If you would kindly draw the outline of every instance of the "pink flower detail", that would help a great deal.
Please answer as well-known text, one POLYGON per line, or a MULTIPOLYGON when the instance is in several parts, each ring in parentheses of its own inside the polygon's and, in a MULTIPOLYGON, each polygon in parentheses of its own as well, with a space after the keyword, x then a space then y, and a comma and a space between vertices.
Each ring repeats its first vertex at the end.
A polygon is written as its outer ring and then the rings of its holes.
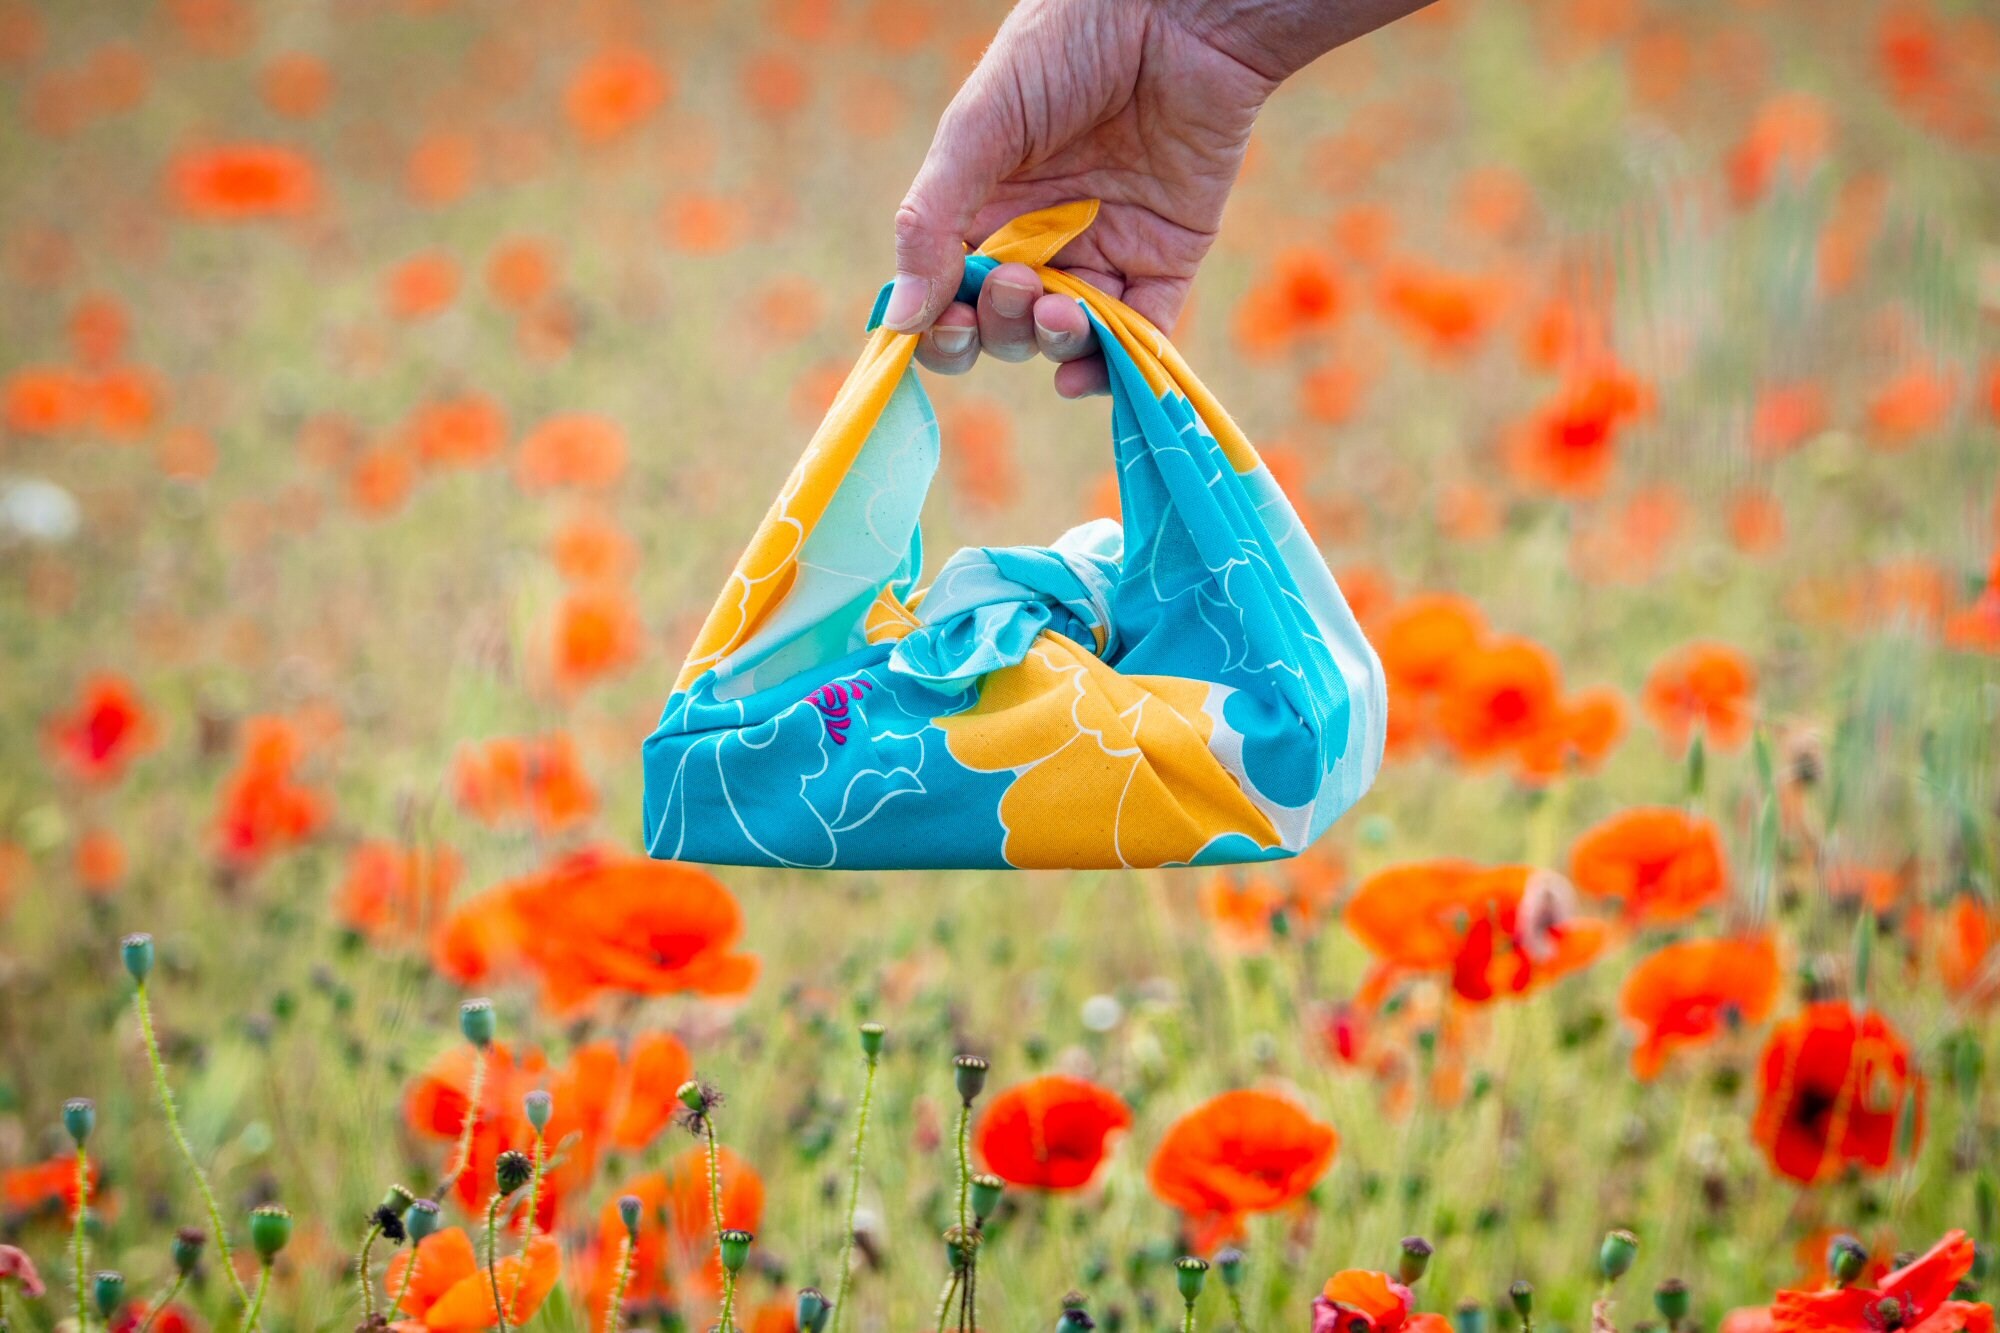
POLYGON ((846 682, 833 682, 810 692, 806 697, 821 714, 827 735, 837 745, 844 745, 852 723, 851 706, 859 703, 864 694, 874 684, 865 678, 858 677, 846 682))

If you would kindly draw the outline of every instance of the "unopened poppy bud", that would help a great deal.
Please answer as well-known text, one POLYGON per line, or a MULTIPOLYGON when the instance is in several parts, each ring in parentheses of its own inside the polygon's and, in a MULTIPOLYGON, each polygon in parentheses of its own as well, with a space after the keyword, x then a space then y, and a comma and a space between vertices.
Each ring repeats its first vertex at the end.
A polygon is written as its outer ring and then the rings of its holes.
POLYGON ((1600 1273, 1607 1282, 1614 1282, 1625 1274, 1632 1266, 1636 1258, 1639 1242, 1633 1233, 1623 1230, 1615 1230, 1607 1233, 1600 1247, 1599 1258, 1600 1273))
POLYGON ((96 1119, 94 1103, 87 1098, 76 1098, 65 1101, 62 1112, 62 1123, 65 1130, 79 1149, 83 1148, 94 1130, 96 1119))
POLYGON ((406 1213, 404 1219, 405 1229, 411 1241, 420 1244, 423 1240, 437 1231, 440 1221, 440 1208, 433 1200, 421 1198, 414 1201, 406 1213))
POLYGON ((489 1047, 494 1039, 496 1030, 496 1017, 491 1000, 481 998, 465 1001, 460 1008, 460 1030, 465 1039, 475 1046, 482 1049, 489 1047))
POLYGON ((956 1087, 962 1102, 969 1105, 981 1094, 990 1065, 988 1061, 976 1055, 962 1054, 954 1058, 956 1087))
POLYGON ((526 1118, 538 1134, 544 1131, 552 1115, 553 1105, 552 1095, 545 1090, 534 1090, 525 1095, 523 1101, 526 1118))
POLYGON ((126 1284, 124 1276, 119 1272, 107 1270, 95 1273, 92 1284, 92 1301, 100 1316, 108 1321, 123 1302, 126 1284))
POLYGON ((152 935, 143 932, 130 934, 124 937, 121 944, 121 955, 124 966, 135 982, 143 984, 147 979, 155 963, 155 945, 152 935))
POLYGON ((1427 1240, 1417 1235, 1402 1239, 1398 1261, 1398 1280, 1406 1286, 1416 1283, 1424 1276, 1433 1253, 1433 1248, 1427 1240))
POLYGON ((636 1240, 642 1212, 642 1200, 637 1195, 627 1194, 620 1197, 617 1202, 619 1217, 629 1237, 636 1240))
POLYGON ((1874 1312, 1879 1322, 1879 1327, 1885 1330, 1895 1330, 1901 1328, 1904 1317, 1903 1303, 1895 1297, 1886 1297, 1875 1305, 1874 1312))
POLYGON ((286 1208, 273 1204, 266 1204, 253 1209, 250 1215, 249 1232, 252 1246, 263 1264, 268 1266, 285 1247, 292 1235, 293 1217, 286 1208))
POLYGON ((1656 1308, 1661 1316, 1670 1326, 1677 1325, 1686 1318, 1690 1307, 1690 1292, 1685 1282, 1677 1278, 1668 1278, 1660 1283, 1654 1294, 1656 1308))
POLYGON ((1467 1300, 1461 1302, 1455 1307, 1452 1318, 1452 1323, 1455 1333, 1485 1333, 1486 1325, 1486 1309, 1476 1301, 1467 1300))
POLYGON ((184 1277, 191 1275, 198 1264, 206 1242, 206 1233, 197 1228, 184 1227, 177 1230, 171 1248, 171 1256, 177 1273, 184 1277))
POLYGON ((531 1177, 533 1169, 531 1160, 525 1153, 510 1149, 499 1154, 496 1160, 495 1171, 496 1185, 502 1197, 511 1195, 526 1185, 531 1177))
POLYGON ((1508 1296, 1514 1309, 1524 1323, 1532 1320, 1534 1308, 1534 1290, 1531 1284, 1524 1280, 1515 1280, 1508 1289, 1508 1296))
POLYGON ((1209 1266, 1208 1262, 1194 1256, 1183 1256, 1175 1262, 1177 1287, 1184 1302, 1189 1305, 1193 1304, 1201 1294, 1209 1266))
POLYGON ((727 1271, 733 1274, 739 1272, 746 1263, 754 1236, 748 1231, 737 1229, 726 1229, 720 1233, 719 1242, 722 1264, 727 1271))
POLYGON ((980 1174, 971 1179, 970 1202, 974 1217, 982 1221, 993 1214, 999 1203, 1004 1189, 1004 1182, 996 1175, 980 1174))
POLYGON ((1829 1244, 1826 1261, 1829 1276, 1836 1286, 1844 1288, 1851 1285, 1860 1278, 1866 1266, 1869 1256, 1865 1247, 1854 1236, 1843 1234, 1835 1236, 1829 1244))
POLYGON ((871 1060, 879 1056, 883 1048, 886 1031, 884 1025, 878 1022, 867 1022, 860 1025, 859 1036, 861 1047, 865 1056, 871 1060))
POLYGON ((823 1293, 816 1288, 808 1287, 799 1291, 796 1304, 795 1322, 799 1333, 822 1333, 828 1322, 832 1309, 831 1303, 823 1293))
POLYGON ((1223 1248, 1215 1255, 1214 1264, 1227 1288, 1238 1288, 1243 1281, 1246 1256, 1242 1250, 1233 1246, 1223 1248))

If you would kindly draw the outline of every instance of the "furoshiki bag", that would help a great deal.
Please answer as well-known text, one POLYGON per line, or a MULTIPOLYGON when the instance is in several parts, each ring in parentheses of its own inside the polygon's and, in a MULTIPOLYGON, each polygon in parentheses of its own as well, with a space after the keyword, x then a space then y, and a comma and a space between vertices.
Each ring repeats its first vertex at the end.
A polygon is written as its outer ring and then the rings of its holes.
POLYGON ((879 298, 867 346, 715 603, 645 749, 644 832, 653 857, 702 862, 826 868, 1140 867, 1270 860, 1301 852, 1368 788, 1381 762, 1386 705, 1382 668, 1287 498, 1242 434, 1158 330, 1121 302, 1046 264, 1097 215, 1093 200, 1021 216, 968 257, 963 300, 998 263, 1020 261, 1084 306, 1108 361, 1122 524, 1100 519, 1067 532, 1050 547, 964 548, 920 591, 919 512, 940 459, 937 420, 911 363, 916 337, 881 329, 879 298))

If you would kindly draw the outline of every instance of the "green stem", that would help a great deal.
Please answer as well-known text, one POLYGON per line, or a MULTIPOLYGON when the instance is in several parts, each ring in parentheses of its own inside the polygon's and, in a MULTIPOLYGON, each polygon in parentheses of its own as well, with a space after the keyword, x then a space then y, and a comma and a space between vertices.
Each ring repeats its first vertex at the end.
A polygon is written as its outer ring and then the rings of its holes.
MULTIPOLYGON (((140 1325, 136 1333, 149 1333, 160 1312, 172 1304, 180 1292, 186 1280, 184 1272, 178 1274, 165 1295, 151 1304, 144 1320, 140 1325)), ((0 1319, 0 1329, 4 1329, 4 1319, 0 1319)))
POLYGON ((970 1102, 962 1102, 957 1126, 956 1145, 958 1173, 957 1221, 962 1231, 970 1232, 969 1205, 970 1173, 969 1168, 969 1134, 970 1102))
POLYGON ((486 1239, 486 1258, 485 1265, 494 1301, 498 1333, 506 1333, 509 1327, 497 1277, 497 1245, 498 1215, 504 1197, 497 1192, 491 1198, 485 1214, 486 1239))
POLYGON ((610 1302, 606 1310, 603 1333, 619 1333, 624 1324, 623 1311, 625 1296, 632 1270, 634 1246, 632 1237, 628 1234, 621 1243, 618 1265, 610 1302))
POLYGON ((220 1266, 240 1304, 249 1305, 250 1294, 235 1270, 228 1238, 218 1204, 206 1175, 183 1131, 154 1030, 146 985, 141 983, 134 989, 135 1005, 157 1095, 172 1138, 190 1171, 209 1217, 220 1266))
POLYGON ((421 1256, 421 1244, 413 1244, 410 1253, 410 1262, 406 1267, 404 1279, 399 1285, 393 1297, 388 1314, 388 1320, 392 1324, 400 1320, 402 1304, 417 1273, 421 1256))
POLYGON ((76 1155, 76 1189, 77 1199, 74 1218, 72 1243, 75 1275, 75 1293, 77 1313, 77 1326, 80 1332, 88 1329, 88 1303, 89 1295, 86 1280, 86 1219, 89 1195, 89 1164, 84 1148, 79 1144, 76 1155))
POLYGON ((1194 1302, 1190 1300, 1185 1302, 1183 1319, 1181 1327, 1183 1333, 1194 1333, 1194 1302))
POLYGON ((947 1316, 950 1309, 952 1296, 956 1293, 960 1275, 960 1269, 954 1266, 949 1275, 939 1300, 936 1318, 936 1333, 944 1333, 947 1316))
POLYGON ((1248 1325, 1244 1315, 1240 1292, 1233 1284, 1224 1284, 1235 1327, 1242 1333, 1249 1333, 1248 1325))
POLYGON ((469 1088, 467 1108, 455 1157, 455 1165, 439 1184, 431 1197, 432 1202, 441 1202, 468 1166, 474 1133, 479 1116, 486 1071, 486 1053, 483 1047, 475 1046, 473 1070, 469 1088))
POLYGON ((723 1291, 721 1309, 718 1323, 719 1333, 734 1333, 733 1318, 733 1308, 735 1299, 736 1275, 725 1267, 723 1281, 723 1291))
POLYGON ((718 1145, 711 1117, 705 1115, 702 1120, 706 1149, 706 1163, 710 1196, 712 1228, 719 1252, 721 1232, 724 1228, 721 1197, 721 1188, 718 1145))
POLYGON ((368 1257, 374 1253, 374 1241, 382 1232, 382 1222, 368 1228, 368 1235, 362 1238, 362 1256, 357 1266, 362 1277, 362 1320, 369 1321, 374 1318, 374 1277, 368 1276, 368 1257))
POLYGON ((258 1327, 262 1309, 267 1292, 272 1270, 268 1263, 261 1266, 260 1275, 253 1298, 250 1303, 243 1327, 246 1333, 253 1333, 258 1327))
POLYGON ((540 1193, 545 1161, 545 1142, 541 1131, 536 1129, 533 1148, 533 1162, 529 1186, 528 1204, 520 1251, 525 1261, 529 1244, 536 1234, 540 1193))
POLYGON ((853 1257, 856 1240, 856 1223, 863 1167, 863 1155, 879 1057, 867 1057, 865 1075, 852 1152, 845 1229, 842 1245, 837 1286, 832 1315, 832 1333, 839 1333, 851 1283, 853 1257))

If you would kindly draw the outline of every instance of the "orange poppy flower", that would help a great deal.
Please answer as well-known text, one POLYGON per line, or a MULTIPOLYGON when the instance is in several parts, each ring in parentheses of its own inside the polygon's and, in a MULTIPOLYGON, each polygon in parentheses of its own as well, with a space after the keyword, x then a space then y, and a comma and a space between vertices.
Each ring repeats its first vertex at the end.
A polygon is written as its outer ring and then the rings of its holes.
POLYGON ((463 869, 459 856, 449 847, 422 848, 402 847, 384 840, 360 843, 349 854, 346 875, 334 895, 334 917, 346 929, 375 938, 412 937, 441 919, 463 869))
POLYGON ((414 463, 403 449, 394 445, 369 449, 355 459, 347 477, 348 499, 358 512, 373 517, 385 517, 401 509, 416 484, 417 474, 414 463))
POLYGON ((1292 249, 1278 256, 1268 277, 1250 290, 1236 316, 1239 344, 1250 354, 1269 353, 1296 339, 1318 335, 1332 328, 1344 315, 1349 303, 1344 282, 1330 260, 1318 250, 1292 249))
MULTIPOLYGON (((720 1266, 715 1244, 705 1148, 693 1147, 674 1158, 666 1168, 625 1181, 601 1211, 595 1257, 587 1287, 592 1327, 603 1327, 615 1278, 615 1258, 626 1235, 615 1198, 631 1194, 641 1200, 640 1223, 633 1251, 631 1276, 625 1292, 626 1309, 671 1303, 684 1282, 700 1291, 713 1292, 720 1287, 720 1266)), ((721 1215, 726 1228, 758 1230, 764 1205, 764 1188, 758 1173, 726 1146, 718 1149, 717 1164, 721 1185, 721 1215)))
POLYGON ((1219 943, 1236 952, 1255 953, 1269 946, 1272 936, 1272 919, 1286 908, 1290 896, 1277 883, 1261 877, 1240 878, 1225 872, 1218 872, 1203 883, 1199 892, 1200 910, 1219 943))
POLYGON ((1969 605, 1948 616, 1943 627, 1943 636, 1946 644, 1956 649, 2000 653, 2000 586, 1990 587, 1969 605))
POLYGON ((1132 1124, 1131 1112, 1114 1093, 1089 1081, 1053 1073, 1015 1085, 994 1096, 974 1132, 974 1148, 989 1171, 1017 1186, 1054 1191, 1082 1189, 1092 1181, 1106 1156, 1110 1140, 1132 1124))
POLYGON ((615 587, 573 588, 558 605, 554 634, 552 669, 557 685, 572 690, 597 682, 635 663, 641 655, 645 632, 630 595, 615 587))
POLYGON ((1437 860, 1396 866, 1365 879, 1347 903, 1345 925, 1380 962, 1360 997, 1367 1006, 1378 1003, 1404 972, 1447 974, 1454 994, 1474 1004, 1523 994, 1594 961, 1607 939, 1603 923, 1575 917, 1561 878, 1523 866, 1483 867, 1461 860, 1437 860))
POLYGON ((597 54, 575 73, 565 95, 565 112, 579 136, 590 142, 607 142, 622 136, 641 125, 670 96, 671 84, 656 62, 642 51, 615 48, 597 54))
POLYGON ((2000 916, 1971 894, 1959 894, 1945 912, 1945 935, 1938 954, 1939 974, 1946 988, 1953 993, 1984 1001, 2000 993, 2000 966, 1993 965, 1996 946, 2000 946, 2000 916))
POLYGON ((1559 730, 1563 723, 1557 669, 1547 651, 1523 639, 1506 639, 1468 653, 1455 662, 1435 713, 1438 731, 1460 760, 1470 765, 1481 765, 1520 751, 1559 730))
POLYGON ((448 307, 456 297, 460 283, 457 263, 450 255, 434 251, 412 257, 391 269, 385 287, 385 304, 390 314, 402 320, 413 321, 434 316, 448 307))
POLYGON ((15 371, 7 378, 4 389, 4 402, 0 402, 0 416, 9 430, 25 435, 53 435, 79 429, 89 417, 91 402, 88 383, 84 378, 66 367, 28 366, 15 371))
POLYGON ((586 513, 578 513, 561 527, 551 542, 551 555, 559 573, 571 583, 588 585, 620 582, 636 567, 638 557, 636 546, 622 530, 606 519, 586 513))
POLYGON ((74 853, 74 867, 79 885, 88 894, 101 898, 112 894, 122 886, 127 872, 128 858, 123 842, 115 831, 103 827, 85 830, 78 839, 74 853))
POLYGON ((47 742, 57 765, 85 781, 98 784, 116 782, 134 759, 156 745, 158 728, 130 681, 115 675, 99 675, 85 681, 74 710, 51 719, 47 729, 47 742))
POLYGON ((1155 1196, 1188 1215, 1197 1249, 1209 1249, 1207 1242, 1236 1233, 1245 1214, 1278 1210, 1303 1196, 1325 1172, 1337 1151, 1338 1135, 1332 1127, 1315 1121, 1292 1100, 1263 1091, 1237 1090, 1221 1094, 1184 1115, 1167 1130, 1149 1166, 1148 1179, 1155 1196))
POLYGON ((1779 995, 1780 979, 1775 943, 1766 935, 1749 937, 1683 941, 1667 945, 1648 956, 1628 974, 1621 992, 1620 1011, 1639 1037, 1632 1059, 1635 1075, 1644 1081, 1655 1078, 1674 1049, 1702 1044, 1739 1024, 1757 1024, 1768 1016, 1779 995))
POLYGON ((1442 1316, 1432 1313, 1412 1313, 1413 1296, 1408 1287, 1381 1272, 1369 1270, 1345 1270, 1328 1279, 1313 1306, 1313 1333, 1450 1333, 1451 1323, 1442 1316))
POLYGON ((1601 491, 1611 472, 1617 440, 1625 426, 1650 412, 1654 394, 1647 384, 1608 359, 1591 368, 1572 373, 1549 399, 1515 433, 1510 450, 1510 463, 1521 480, 1542 487, 1559 496, 1572 499, 1593 497, 1601 491))
POLYGON ((1376 645, 1385 669, 1391 680, 1419 693, 1435 692, 1445 685, 1461 659, 1474 651, 1486 633, 1482 613, 1471 600, 1446 593, 1414 596, 1389 613, 1383 621, 1376 645))
MULTIPOLYGON (((462 1228, 450 1227, 427 1236, 415 1250, 420 1258, 403 1298, 403 1308, 419 1328, 438 1333, 478 1333, 497 1326, 503 1306, 510 1326, 519 1327, 533 1317, 555 1286, 560 1272, 560 1250, 554 1238, 538 1234, 528 1241, 524 1254, 508 1254, 498 1260, 490 1274, 476 1253, 472 1240, 462 1228), (499 1301, 493 1295, 497 1284, 499 1301)), ((412 1255, 407 1251, 394 1256, 385 1275, 386 1291, 401 1292, 412 1255)))
POLYGON ((491 397, 471 391, 458 396, 435 400, 416 409, 404 424, 402 433, 413 447, 416 457, 429 467, 446 468, 477 466, 499 455, 505 444, 507 429, 504 412, 491 397))
POLYGON ((1758 396, 1752 414, 1751 439, 1753 450, 1759 457, 1774 458, 1791 452, 1808 438, 1825 427, 1827 416, 1824 392, 1819 384, 1809 381, 1767 386, 1758 396))
POLYGON ((1871 441, 1879 450, 1894 451, 1906 448, 1916 440, 1943 427, 1956 397, 1956 378, 1949 369, 1915 365, 1897 375, 1881 387, 1866 406, 1871 441))
POLYGON ((319 193, 318 173, 311 161, 297 150, 274 145, 240 144, 182 151, 174 160, 169 171, 172 194, 181 212, 195 219, 210 221, 242 221, 303 216, 315 207, 319 193))
POLYGON ((1606 688, 1582 690, 1563 702, 1549 725, 1523 742, 1518 759, 1520 777, 1529 782, 1548 781, 1572 771, 1592 771, 1601 764, 1621 739, 1625 728, 1625 704, 1616 691, 1606 688))
POLYGON ((597 810, 598 796, 581 764, 573 739, 564 732, 538 738, 500 737, 461 748, 454 762, 453 791, 459 806, 489 826, 530 819, 544 833, 558 832, 588 819, 597 810))
POLYGON ((468 134, 446 131, 432 131, 423 135, 412 148, 404 165, 404 189, 414 201, 430 207, 440 207, 456 202, 471 192, 478 180, 481 161, 480 144, 468 134))
POLYGON ((1914 874, 1914 866, 1892 869, 1847 863, 1826 866, 1823 882, 1829 897, 1837 901, 1854 904, 1878 915, 1891 911, 1910 889, 1914 874))
POLYGON ((741 909, 721 883, 697 867, 586 850, 561 859, 541 873, 495 887, 460 905, 440 930, 432 951, 437 968, 451 979, 469 985, 512 972, 528 971, 540 979, 544 1001, 555 1014, 574 1013, 603 991, 651 994, 689 992, 718 997, 741 996, 754 984, 758 969, 756 957, 731 952, 742 932, 741 909))
MULTIPOLYGON (((77 1163, 74 1155, 67 1153, 42 1162, 0 1169, 0 1212, 12 1218, 58 1208, 64 1215, 74 1215, 77 1197, 77 1163)), ((100 1197, 101 1169, 94 1160, 87 1165, 93 1211, 97 1206, 100 1197)))
POLYGON ((1809 94, 1792 92, 1773 97, 1758 108, 1745 139, 1728 155, 1727 172, 1732 195, 1739 205, 1753 205, 1765 195, 1774 180, 1781 175, 1802 184, 1827 157, 1832 135, 1832 118, 1823 100, 1809 94))
POLYGON ((606 489, 620 479, 626 466, 627 448, 623 429, 606 418, 580 413, 554 415, 541 423, 522 440, 516 474, 519 487, 531 494, 566 486, 590 489, 606 489))
POLYGON ((1883 1323, 1880 1311, 1885 1301, 1894 1301, 1901 1312, 1896 1326, 1908 1333, 1994 1333, 1995 1321, 1991 1305, 1956 1298, 1956 1290, 1971 1270, 1976 1259, 1974 1242, 1962 1231, 1954 1230, 1943 1236, 1931 1250, 1883 1277, 1878 1286, 1829 1287, 1813 1290, 1779 1290, 1772 1304, 1771 1320, 1774 1333, 1877 1333, 1883 1323))
POLYGON ((1457 273, 1416 260, 1402 260, 1386 268, 1377 286, 1377 301, 1419 348, 1436 357, 1459 357, 1477 346, 1491 329, 1504 302, 1501 284, 1492 278, 1457 273))
POLYGON ((1721 901, 1728 892, 1727 864, 1717 830, 1711 821, 1673 808, 1645 807, 1628 810, 1599 823, 1578 838, 1571 852, 1571 876, 1578 890, 1588 896, 1617 900, 1633 921, 1670 922, 1685 920, 1707 906, 1721 901))
POLYGON ((1778 500, 1766 490, 1747 488, 1731 497, 1727 512, 1727 527, 1731 542, 1739 552, 1747 556, 1759 556, 1771 553, 1783 545, 1786 530, 1784 512, 1778 500))
POLYGON ((554 260, 547 246, 535 239, 521 238, 502 243, 489 256, 485 272, 487 286, 497 301, 515 311, 527 311, 548 294, 554 285, 554 260))
POLYGON ((1735 749, 1748 739, 1754 713, 1755 669, 1746 656, 1732 647, 1717 643, 1693 643, 1666 654, 1649 674, 1641 696, 1642 707, 1672 751, 1685 751, 1695 727, 1700 726, 1708 745, 1721 750, 1735 749))
POLYGON ((1775 1172, 1806 1185, 1833 1178, 1849 1165, 1881 1172, 1892 1164, 1899 1122, 1905 1113, 1914 1115, 1921 1136, 1924 1085, 1901 1038, 1878 1011, 1859 1012, 1843 1001, 1818 1002, 1772 1031, 1759 1064, 1760 1099, 1751 1132, 1775 1172))
POLYGON ((111 440, 128 442, 141 438, 154 423, 161 409, 162 394, 154 376, 144 369, 128 366, 111 367, 85 383, 89 399, 90 422, 96 431, 111 440))
POLYGON ((291 720, 271 715, 247 719, 239 765, 223 784, 214 821, 214 834, 218 853, 226 862, 252 867, 277 852, 311 839, 325 823, 330 813, 330 802, 324 795, 297 782, 295 773, 307 756, 304 734, 291 720))

